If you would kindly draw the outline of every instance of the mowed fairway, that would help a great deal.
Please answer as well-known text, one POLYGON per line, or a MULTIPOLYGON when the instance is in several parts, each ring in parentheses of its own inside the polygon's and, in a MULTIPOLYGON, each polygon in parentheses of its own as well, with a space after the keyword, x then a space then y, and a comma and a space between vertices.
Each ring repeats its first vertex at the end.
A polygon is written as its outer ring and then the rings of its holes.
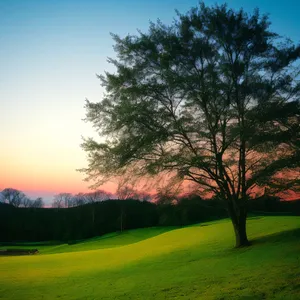
POLYGON ((74 245, 42 246, 39 255, 12 257, 0 257, 0 299, 300 299, 300 217, 263 217, 248 219, 248 234, 254 245, 248 248, 234 249, 233 229, 230 221, 225 220, 171 230, 167 228, 141 229, 95 239, 74 245))

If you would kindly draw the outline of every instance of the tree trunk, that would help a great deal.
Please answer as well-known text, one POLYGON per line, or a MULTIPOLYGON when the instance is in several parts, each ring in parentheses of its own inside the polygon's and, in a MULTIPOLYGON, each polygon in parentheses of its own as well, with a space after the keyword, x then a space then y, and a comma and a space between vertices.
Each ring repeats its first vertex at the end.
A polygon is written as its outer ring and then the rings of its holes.
POLYGON ((120 231, 123 232, 123 212, 121 209, 121 213, 120 224, 120 231))
POLYGON ((120 230, 122 233, 124 229, 125 215, 123 204, 121 204, 120 219, 120 230))
POLYGON ((235 246, 236 248, 249 246, 250 244, 247 237, 246 228, 246 222, 247 216, 246 207, 242 206, 242 207, 235 205, 234 206, 232 202, 228 205, 229 211, 229 213, 234 229, 236 241, 236 245, 235 246))
POLYGON ((93 204, 92 205, 92 219, 93 229, 95 225, 95 208, 93 204))
POLYGON ((236 248, 241 247, 249 246, 250 244, 247 237, 246 228, 246 216, 242 217, 238 217, 239 221, 237 222, 232 221, 234 229, 236 241, 236 245, 235 246, 236 248))

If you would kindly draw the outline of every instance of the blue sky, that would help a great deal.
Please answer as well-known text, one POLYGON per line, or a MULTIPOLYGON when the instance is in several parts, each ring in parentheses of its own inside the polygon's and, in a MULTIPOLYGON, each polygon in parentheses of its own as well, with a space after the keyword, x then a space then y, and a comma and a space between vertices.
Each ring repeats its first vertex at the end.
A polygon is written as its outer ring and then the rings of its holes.
MULTIPOLYGON (((114 57, 113 44, 110 32, 123 36, 136 33, 138 29, 146 31, 150 20, 161 19, 163 23, 170 23, 175 16, 175 8, 183 13, 193 6, 197 5, 198 1, 160 0, 145 1, 129 0, 96 1, 92 0, 79 1, 59 0, 0 0, 0 139, 1 143, 0 154, 0 190, 6 187, 13 187, 22 190, 31 196, 42 196, 50 200, 54 193, 65 192, 75 193, 87 190, 88 184, 82 181, 83 177, 76 169, 86 166, 85 153, 80 149, 81 136, 94 135, 90 125, 83 122, 85 111, 83 107, 85 98, 94 101, 100 101, 103 91, 95 75, 111 69, 106 57, 114 57)), ((300 1, 257 1, 243 0, 239 1, 227 1, 228 6, 237 9, 242 7, 249 13, 256 7, 263 13, 269 13, 272 24, 271 28, 278 33, 299 42, 300 17, 299 19, 300 1)), ((215 3, 225 3, 222 1, 204 1, 208 5, 215 3)))

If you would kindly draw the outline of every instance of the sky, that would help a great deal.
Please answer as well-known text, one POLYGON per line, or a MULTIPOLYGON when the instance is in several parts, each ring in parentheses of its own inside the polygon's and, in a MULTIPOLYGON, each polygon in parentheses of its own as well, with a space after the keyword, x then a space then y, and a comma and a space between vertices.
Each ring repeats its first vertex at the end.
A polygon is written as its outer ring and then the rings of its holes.
MULTIPOLYGON (((114 70, 107 62, 107 57, 114 57, 113 41, 109 33, 116 33, 122 37, 137 33, 137 29, 146 31, 150 21, 155 21, 159 18, 164 23, 170 24, 176 15, 175 8, 182 13, 197 5, 199 1, 183 0, 79 0, 0 0, 0 190, 9 187, 21 190, 31 197, 42 197, 49 202, 55 194, 62 192, 78 193, 88 191, 89 183, 83 181, 84 175, 75 170, 87 166, 86 154, 80 147, 82 137, 95 136, 91 125, 82 120, 85 116, 84 104, 86 98, 93 102, 100 101, 104 91, 95 75, 114 70)), ((295 42, 300 42, 299 30, 300 26, 300 1, 296 0, 279 1, 263 0, 227 0, 228 6, 235 9, 242 7, 249 13, 257 6, 262 13, 268 13, 272 23, 271 28, 279 34, 290 38, 295 42)), ((107 184, 104 189, 114 192, 115 185, 107 184)), ((224 3, 224 1, 208 0, 205 4, 224 3)))

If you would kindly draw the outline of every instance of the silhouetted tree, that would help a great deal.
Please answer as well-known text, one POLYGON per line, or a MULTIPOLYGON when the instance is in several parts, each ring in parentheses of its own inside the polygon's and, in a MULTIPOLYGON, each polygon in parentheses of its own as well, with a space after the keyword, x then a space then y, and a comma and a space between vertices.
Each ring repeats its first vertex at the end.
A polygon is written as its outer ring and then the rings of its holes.
POLYGON ((26 208, 30 208, 28 207, 35 208, 42 208, 44 205, 43 201, 41 197, 39 197, 34 200, 31 199, 27 197, 26 196, 23 200, 21 205, 26 208))
POLYGON ((143 191, 136 191, 135 196, 136 196, 135 200, 146 201, 150 201, 152 200, 152 196, 148 193, 143 191))
POLYGON ((26 197, 24 197, 24 199, 22 201, 21 205, 26 208, 29 207, 33 206, 32 205, 32 201, 33 202, 30 198, 26 197))
POLYGON ((86 194, 84 193, 79 193, 73 196, 73 198, 74 206, 78 206, 86 204, 88 202, 86 198, 86 194))
POLYGON ((52 203, 52 207, 55 208, 60 208, 69 207, 69 203, 72 198, 72 195, 69 193, 60 193, 56 195, 55 195, 52 203))
POLYGON ((36 199, 32 201, 31 206, 31 207, 36 208, 42 208, 44 205, 43 199, 40 197, 36 198, 36 199))
POLYGON ((101 201, 107 200, 111 198, 111 193, 98 189, 100 190, 98 190, 91 192, 85 194, 85 198, 88 203, 100 202, 101 201))
POLYGON ((118 187, 116 192, 117 196, 118 199, 120 200, 137 199, 138 197, 137 192, 130 186, 126 185, 124 186, 118 187))
MULTIPOLYGON (((173 178, 173 180, 167 180, 167 182, 162 184, 158 184, 156 191, 157 189, 157 191, 154 197, 156 203, 161 204, 174 204, 178 203, 179 198, 181 193, 182 193, 182 181, 178 181, 178 178, 173 178)), ((161 181, 164 182, 164 180, 161 181)))
POLYGON ((22 192, 16 189, 12 188, 5 188, 2 192, 2 197, 1 197, 3 202, 10 204, 16 207, 18 207, 22 205, 24 200, 26 199, 26 195, 22 192))
POLYGON ((284 41, 270 29, 268 16, 260 16, 258 9, 251 16, 242 10, 234 11, 225 5, 208 7, 202 2, 198 8, 194 8, 168 27, 160 22, 150 24, 149 32, 123 38, 113 34, 117 59, 108 60, 117 68, 115 73, 107 73, 99 77, 107 93, 100 103, 86 102, 86 120, 92 122, 98 133, 106 138, 103 144, 91 139, 85 139, 83 149, 89 153, 88 167, 82 170, 87 174, 87 180, 95 180, 95 187, 115 176, 121 176, 128 170, 135 170, 136 175, 156 174, 164 172, 182 179, 195 182, 208 193, 213 193, 225 201, 233 224, 237 247, 248 245, 246 230, 247 202, 251 189, 257 186, 263 186, 274 178, 278 172, 299 167, 300 158, 299 141, 299 96, 300 92, 298 59, 300 54, 300 48, 289 41, 284 41))

